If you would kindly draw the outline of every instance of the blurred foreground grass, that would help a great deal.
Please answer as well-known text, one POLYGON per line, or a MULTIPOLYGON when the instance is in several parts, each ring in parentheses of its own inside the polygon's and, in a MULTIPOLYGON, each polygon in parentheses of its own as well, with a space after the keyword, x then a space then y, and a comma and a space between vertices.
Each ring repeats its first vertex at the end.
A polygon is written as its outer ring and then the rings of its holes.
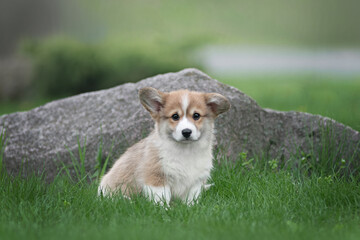
MULTIPOLYGON (((359 131, 360 127, 360 77, 356 77, 345 79, 337 79, 334 77, 326 77, 304 76, 300 76, 258 77, 242 77, 224 78, 219 80, 226 84, 233 86, 237 88, 257 101, 260 106, 266 108, 270 108, 283 111, 295 111, 308 112, 314 114, 318 114, 332 118, 359 131)), ((49 99, 32 100, 12 102, 0 102, 0 115, 17 111, 24 111, 43 104, 49 99)))

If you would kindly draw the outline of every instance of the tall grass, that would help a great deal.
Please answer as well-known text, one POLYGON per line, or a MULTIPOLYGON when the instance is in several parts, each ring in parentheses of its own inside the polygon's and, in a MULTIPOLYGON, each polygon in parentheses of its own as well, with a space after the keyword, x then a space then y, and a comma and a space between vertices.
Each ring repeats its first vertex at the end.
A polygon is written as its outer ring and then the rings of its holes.
POLYGON ((104 159, 103 152, 103 137, 101 137, 98 148, 98 151, 96 157, 96 164, 93 170, 90 172, 86 170, 86 138, 85 136, 83 144, 80 141, 79 135, 77 139, 78 151, 78 156, 74 153, 67 147, 66 147, 69 153, 71 161, 71 165, 66 165, 61 161, 62 167, 59 172, 55 178, 61 177, 65 172, 65 176, 73 182, 76 183, 90 182, 92 181, 99 182, 101 178, 105 173, 108 167, 109 161, 110 160, 114 144, 114 141, 110 148, 109 154, 104 159))
MULTIPOLYGON (((307 152, 299 147, 298 147, 296 152, 288 159, 284 161, 286 167, 291 169, 293 174, 300 176, 308 176, 312 175, 321 176, 331 176, 357 178, 359 177, 358 171, 360 168, 360 164, 358 160, 360 153, 359 151, 360 141, 356 142, 351 142, 345 130, 339 135, 336 135, 335 130, 336 127, 333 122, 328 121, 326 125, 322 122, 318 123, 320 137, 315 137, 312 129, 308 129, 308 134, 305 134, 306 141, 310 148, 307 152)), ((287 137, 291 140, 291 135, 287 137)))
POLYGON ((176 200, 172 202, 171 207, 167 210, 146 200, 141 196, 128 200, 116 195, 113 199, 96 197, 96 181, 89 184, 75 184, 65 176, 47 185, 40 177, 33 176, 23 179, 19 177, 2 179, 0 193, 0 235, 6 239, 49 239, 116 239, 120 238, 133 239, 214 239, 223 238, 246 239, 339 239, 357 239, 360 229, 359 205, 360 201, 359 183, 353 180, 331 179, 320 176, 307 177, 300 180, 285 170, 273 170, 270 164, 266 170, 255 167, 251 169, 245 163, 249 160, 244 158, 244 161, 239 161, 234 165, 221 158, 222 165, 216 164, 211 181, 216 185, 203 194, 198 204, 190 208, 176 200))

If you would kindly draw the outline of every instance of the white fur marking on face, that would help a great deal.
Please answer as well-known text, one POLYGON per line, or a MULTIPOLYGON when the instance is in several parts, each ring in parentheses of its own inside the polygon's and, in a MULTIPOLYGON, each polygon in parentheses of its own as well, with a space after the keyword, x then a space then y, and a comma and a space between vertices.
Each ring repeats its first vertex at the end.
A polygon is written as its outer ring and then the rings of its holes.
POLYGON ((188 94, 187 94, 182 97, 182 104, 183 116, 176 127, 175 131, 172 134, 173 138, 177 141, 182 141, 186 140, 184 136, 182 135, 182 131, 185 129, 190 129, 192 132, 190 136, 189 140, 195 141, 198 140, 201 134, 193 123, 187 119, 186 115, 188 106, 189 106, 189 99, 188 94))
POLYGON ((182 131, 185 129, 190 129, 192 132, 189 139, 190 140, 196 141, 200 137, 200 133, 192 122, 187 119, 186 115, 188 106, 189 106, 189 99, 188 94, 186 94, 182 96, 181 101, 182 99, 181 103, 183 114, 183 116, 177 125, 175 131, 173 131, 172 136, 176 141, 182 141, 186 140, 184 136, 182 135, 182 131))
POLYGON ((189 140, 197 141, 200 136, 200 131, 198 131, 195 125, 184 116, 180 121, 176 127, 176 128, 172 135, 173 135, 173 138, 177 141, 181 141, 185 140, 185 138, 182 134, 182 131, 185 129, 190 129, 192 132, 189 140))
POLYGON ((186 94, 182 96, 182 108, 184 116, 186 116, 187 109, 189 104, 189 101, 188 94, 186 94))

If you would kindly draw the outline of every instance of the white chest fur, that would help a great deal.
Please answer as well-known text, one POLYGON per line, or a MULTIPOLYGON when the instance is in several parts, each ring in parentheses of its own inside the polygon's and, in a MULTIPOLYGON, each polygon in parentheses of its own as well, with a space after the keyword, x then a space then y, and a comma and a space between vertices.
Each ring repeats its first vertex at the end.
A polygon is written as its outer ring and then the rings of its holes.
POLYGON ((160 155, 161 163, 166 179, 168 185, 169 185, 171 192, 174 197, 186 198, 193 187, 205 184, 206 180, 210 177, 210 172, 212 168, 212 148, 210 143, 206 139, 202 141, 185 144, 181 144, 172 142, 162 143, 160 149, 160 155))

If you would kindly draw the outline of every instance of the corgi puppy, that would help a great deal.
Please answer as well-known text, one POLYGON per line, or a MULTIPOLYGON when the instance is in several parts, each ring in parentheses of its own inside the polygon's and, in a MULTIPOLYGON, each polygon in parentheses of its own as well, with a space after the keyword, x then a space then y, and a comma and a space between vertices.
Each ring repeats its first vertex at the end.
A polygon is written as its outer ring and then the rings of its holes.
POLYGON ((157 203, 169 205, 171 198, 178 198, 190 205, 195 203, 203 188, 210 187, 205 183, 210 176, 210 172, 213 166, 212 161, 212 148, 214 140, 214 120, 220 114, 225 112, 231 107, 227 98, 217 93, 205 93, 180 90, 166 93, 150 87, 145 87, 138 92, 141 103, 150 114, 155 123, 155 127, 152 133, 147 137, 131 147, 118 159, 110 170, 102 178, 97 193, 110 196, 117 191, 128 197, 134 194, 142 193, 151 200, 157 203))

